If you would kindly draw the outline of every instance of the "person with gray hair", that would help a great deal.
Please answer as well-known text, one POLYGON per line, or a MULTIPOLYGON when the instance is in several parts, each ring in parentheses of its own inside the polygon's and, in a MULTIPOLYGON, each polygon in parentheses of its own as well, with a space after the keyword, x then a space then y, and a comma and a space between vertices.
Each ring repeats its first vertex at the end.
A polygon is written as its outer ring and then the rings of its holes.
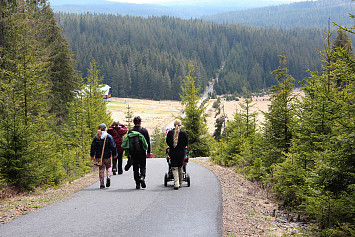
POLYGON ((182 125, 181 120, 177 119, 175 120, 174 121, 174 128, 168 132, 166 139, 166 142, 169 147, 169 155, 171 159, 171 167, 174 179, 174 189, 177 190, 181 187, 183 180, 183 164, 186 153, 186 148, 188 144, 188 136, 186 132, 187 131, 182 130, 181 127, 182 125))
POLYGON ((119 174, 119 175, 123 173, 122 165, 122 161, 124 149, 121 147, 123 140, 123 136, 127 133, 128 129, 121 123, 120 123, 118 119, 114 119, 114 120, 111 126, 109 127, 108 132, 113 138, 116 144, 117 154, 117 158, 113 158, 113 168, 112 166, 113 175, 119 174))

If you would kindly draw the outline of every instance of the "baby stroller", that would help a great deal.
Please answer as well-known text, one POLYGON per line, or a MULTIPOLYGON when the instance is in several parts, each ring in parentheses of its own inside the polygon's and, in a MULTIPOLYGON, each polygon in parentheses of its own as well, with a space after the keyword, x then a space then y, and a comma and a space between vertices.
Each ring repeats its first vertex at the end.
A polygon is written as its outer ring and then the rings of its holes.
MULTIPOLYGON (((172 171, 171 166, 171 159, 169 155, 169 148, 166 149, 167 158, 166 158, 168 165, 168 171, 169 172, 165 173, 164 180, 164 185, 166 188, 168 181, 172 181, 174 180, 172 171)), ((187 186, 190 187, 190 177, 188 173, 186 171, 186 164, 187 164, 189 159, 188 158, 188 150, 186 147, 186 154, 184 159, 183 168, 183 181, 186 182, 187 182, 187 186)))

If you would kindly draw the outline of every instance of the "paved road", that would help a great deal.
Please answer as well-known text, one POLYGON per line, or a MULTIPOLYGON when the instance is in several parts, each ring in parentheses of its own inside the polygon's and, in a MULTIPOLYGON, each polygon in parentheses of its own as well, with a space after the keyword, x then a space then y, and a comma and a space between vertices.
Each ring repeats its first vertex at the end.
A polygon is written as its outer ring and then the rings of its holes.
POLYGON ((164 236, 178 237, 182 236, 207 237, 222 236, 221 223, 222 206, 221 189, 219 182, 215 175, 207 169, 194 162, 189 162, 187 168, 191 181, 191 186, 187 187, 185 182, 180 190, 173 190, 173 182, 169 182, 167 187, 164 186, 164 175, 168 168, 165 159, 147 159, 147 168, 146 189, 136 190, 132 169, 122 175, 112 176, 111 187, 100 190, 98 182, 68 197, 63 200, 20 217, 6 224, 0 225, 0 236, 7 236, 11 237, 24 236, 99 236, 155 237, 164 236))

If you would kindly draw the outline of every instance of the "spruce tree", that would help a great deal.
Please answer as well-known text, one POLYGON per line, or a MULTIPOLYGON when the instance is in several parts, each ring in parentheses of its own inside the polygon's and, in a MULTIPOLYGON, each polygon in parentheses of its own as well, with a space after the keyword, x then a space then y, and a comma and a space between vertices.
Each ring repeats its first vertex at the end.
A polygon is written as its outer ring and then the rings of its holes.
MULTIPOLYGON (((286 185, 293 187, 295 195, 294 199, 298 199, 299 210, 303 213, 313 217, 319 221, 319 225, 325 235, 349 234, 354 232, 353 218, 355 194, 353 189, 355 168, 353 161, 354 145, 354 95, 354 72, 351 65, 346 62, 348 57, 339 57, 348 54, 346 48, 334 49, 330 40, 332 33, 328 30, 326 48, 320 54, 323 59, 323 68, 322 72, 310 71, 311 75, 305 82, 305 96, 301 103, 298 113, 299 120, 294 127, 293 142, 288 155, 288 164, 292 164, 296 179, 286 185), (342 86, 339 88, 339 81, 342 86)), ((283 189, 287 186, 281 181, 285 179, 285 175, 281 175, 279 188, 283 189)), ((290 173, 290 168, 282 174, 290 173)))
POLYGON ((127 128, 129 129, 133 128, 134 124, 133 126, 133 113, 129 104, 127 106, 127 110, 125 114, 126 114, 125 119, 127 120, 125 120, 127 128))
POLYGON ((216 110, 215 119, 216 117, 215 128, 216 128, 213 134, 214 139, 218 141, 222 138, 222 133, 225 128, 225 123, 227 118, 224 112, 224 104, 223 106, 220 98, 221 97, 219 97, 213 106, 216 110))
POLYGON ((181 103, 183 107, 182 113, 186 116, 182 119, 183 127, 187 132, 189 137, 189 143, 188 147, 190 156, 195 157, 208 156, 210 151, 208 134, 207 127, 205 121, 206 114, 205 113, 206 108, 204 103, 200 102, 199 96, 199 92, 200 88, 196 87, 195 80, 196 80, 195 67, 191 62, 189 66, 189 71, 183 83, 182 89, 183 93, 181 96, 181 103))
POLYGON ((278 85, 273 86, 271 90, 273 93, 270 98, 271 103, 268 108, 268 112, 264 113, 265 117, 264 135, 265 137, 265 153, 264 164, 268 167, 275 163, 282 163, 285 159, 285 155, 288 151, 291 143, 292 135, 292 119, 294 115, 294 107, 295 97, 293 93, 294 85, 294 78, 288 74, 288 70, 286 66, 286 59, 284 51, 279 57, 280 59, 280 63, 279 68, 272 72, 278 81, 278 85))
POLYGON ((92 164, 88 157, 88 153, 90 149, 90 145, 93 138, 92 133, 87 123, 87 111, 86 102, 87 98, 85 97, 84 90, 85 86, 82 77, 79 83, 81 87, 74 91, 75 97, 67 104, 68 112, 67 119, 63 123, 63 128, 61 132, 61 138, 57 144, 57 148, 62 161, 63 167, 66 173, 66 180, 72 180, 82 176, 91 170, 92 164))
POLYGON ((95 135, 99 124, 104 123, 108 126, 111 124, 111 118, 106 106, 107 102, 103 100, 104 92, 100 89, 104 86, 101 83, 103 79, 99 74, 100 72, 98 68, 97 64, 95 60, 93 60, 88 71, 88 76, 86 77, 87 85, 83 91, 84 103, 86 110, 86 123, 91 133, 92 138, 95 135))
POLYGON ((40 184, 58 184, 63 176, 63 172, 60 161, 55 150, 55 135, 48 129, 47 122, 49 118, 47 101, 49 97, 47 66, 47 58, 43 50, 43 45, 37 38, 38 30, 36 26, 38 23, 35 17, 36 2, 27 3, 21 0, 17 9, 12 15, 7 18, 6 24, 8 31, 5 37, 6 44, 5 57, 7 61, 2 72, 1 88, 0 92, 4 115, 0 125, 2 131, 6 131, 1 142, 1 173, 4 174, 8 181, 17 187, 22 190, 29 190, 40 184))
POLYGON ((49 100, 50 111, 56 118, 53 130, 61 130, 55 128, 62 124, 69 112, 67 106, 75 97, 74 91, 78 89, 79 85, 79 77, 74 68, 75 66, 72 53, 68 43, 61 33, 61 30, 58 25, 53 12, 48 5, 44 5, 40 10, 38 19, 40 19, 38 27, 40 29, 39 34, 40 39, 44 44, 49 63, 48 65, 49 81, 49 88, 51 92, 49 100))

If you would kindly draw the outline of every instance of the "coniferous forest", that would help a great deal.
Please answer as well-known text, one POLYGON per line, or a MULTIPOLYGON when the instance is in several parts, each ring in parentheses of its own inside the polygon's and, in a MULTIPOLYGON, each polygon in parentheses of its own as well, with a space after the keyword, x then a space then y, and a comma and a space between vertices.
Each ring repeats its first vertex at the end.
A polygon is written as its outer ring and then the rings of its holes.
POLYGON ((83 175, 91 170, 92 164, 87 157, 92 137, 96 132, 98 124, 102 122, 109 123, 111 119, 106 110, 106 105, 102 98, 102 93, 99 88, 102 78, 99 73, 96 62, 93 60, 88 67, 86 77, 82 78, 76 70, 71 50, 58 25, 51 8, 43 1, 8 0, 10 1, 1 1, 0 28, 0 140, 0 187, 6 194, 6 187, 13 186, 20 191, 32 190, 38 187, 43 187, 60 184, 64 181, 69 181, 83 175))
POLYGON ((273 6, 228 12, 212 15, 202 17, 202 19, 219 23, 227 22, 231 24, 242 24, 262 27, 269 26, 286 29, 299 28, 323 28, 327 26, 329 17, 333 21, 345 26, 351 26, 352 22, 348 14, 355 10, 355 6, 354 2, 347 0, 318 0, 316 1, 303 1, 273 6))
POLYGON ((129 97, 158 99, 179 99, 180 87, 182 80, 186 74, 188 64, 192 60, 199 70, 196 84, 203 90, 211 78, 215 77, 220 68, 224 65, 223 69, 220 73, 216 89, 217 94, 236 93, 241 93, 243 88, 253 91, 264 90, 277 82, 269 73, 278 67, 278 55, 285 51, 289 58, 290 70, 298 82, 308 75, 307 68, 320 69, 321 61, 315 50, 323 48, 325 36, 324 29, 304 29, 282 30, 271 28, 261 28, 233 25, 223 25, 205 22, 196 19, 184 20, 168 17, 151 17, 147 18, 96 14, 65 14, 61 13, 56 16, 65 36, 69 42, 78 62, 78 70, 84 74, 92 59, 97 60, 104 78, 104 82, 112 86, 112 95, 117 97, 129 97))
POLYGON ((355 93, 354 89, 355 67, 351 37, 354 33, 354 27, 331 26, 327 29, 297 29, 283 30, 272 28, 260 28, 229 24, 206 23, 200 20, 183 20, 171 17, 138 17, 90 14, 54 14, 45 0, 8 0, 0 2, 0 187, 3 194, 10 185, 20 191, 33 190, 38 187, 46 187, 75 179, 91 171, 92 166, 88 157, 90 144, 100 122, 110 124, 111 119, 99 88, 103 82, 112 86, 113 96, 159 99, 181 99, 186 113, 183 123, 193 139, 189 145, 196 156, 209 156, 218 164, 231 166, 272 193, 282 209, 299 214, 301 220, 316 220, 315 231, 310 235, 327 236, 355 236, 355 230, 355 93), (265 115, 265 122, 259 127, 255 112, 250 112, 254 104, 247 96, 231 120, 227 121, 220 102, 214 107, 219 111, 214 136, 207 134, 205 121, 205 104, 198 105, 199 91, 217 74, 219 79, 215 89, 218 94, 249 92, 268 89, 272 92, 270 106, 265 115), (305 95, 301 98, 294 94, 295 87, 300 87, 305 95))

